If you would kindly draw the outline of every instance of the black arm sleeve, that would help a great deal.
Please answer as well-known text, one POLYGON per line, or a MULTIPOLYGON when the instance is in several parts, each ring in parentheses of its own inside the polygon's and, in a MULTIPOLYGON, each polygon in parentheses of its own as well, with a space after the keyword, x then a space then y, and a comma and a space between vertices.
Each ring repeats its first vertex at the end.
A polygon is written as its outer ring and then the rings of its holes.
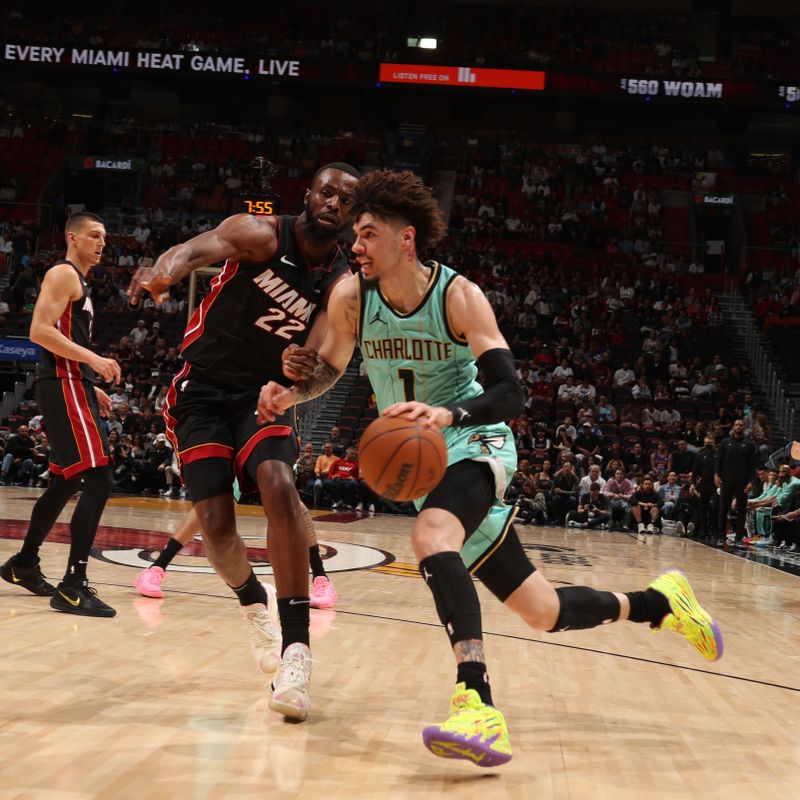
POLYGON ((453 413, 453 426, 463 427, 499 423, 516 417, 523 412, 525 397, 514 367, 512 351, 501 348, 485 351, 477 360, 477 365, 484 377, 485 391, 477 397, 450 404, 445 407, 453 413))

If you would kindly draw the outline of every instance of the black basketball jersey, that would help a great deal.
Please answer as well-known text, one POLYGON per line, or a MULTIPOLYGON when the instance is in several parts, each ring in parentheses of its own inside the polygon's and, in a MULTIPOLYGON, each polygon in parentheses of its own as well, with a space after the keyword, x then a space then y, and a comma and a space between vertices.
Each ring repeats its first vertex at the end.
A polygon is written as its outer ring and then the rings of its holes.
MULTIPOLYGON (((52 266, 63 263, 70 264, 78 276, 82 289, 82 298, 68 304, 55 326, 64 336, 84 348, 91 349, 91 341, 93 318, 93 305, 84 277, 73 263, 65 259, 55 262, 52 266)), ((88 364, 57 355, 43 348, 42 357, 37 369, 37 378, 62 378, 95 380, 95 374, 88 364)))
POLYGON ((191 366, 191 376, 218 385, 237 389, 258 388, 270 380, 287 383, 282 373, 281 353, 290 343, 303 344, 331 286, 348 268, 346 257, 338 246, 328 265, 316 266, 310 264, 296 242, 294 231, 294 216, 278 216, 278 248, 270 261, 258 263, 226 261, 221 273, 213 279, 210 291, 193 315, 186 329, 182 346, 182 356, 191 366))

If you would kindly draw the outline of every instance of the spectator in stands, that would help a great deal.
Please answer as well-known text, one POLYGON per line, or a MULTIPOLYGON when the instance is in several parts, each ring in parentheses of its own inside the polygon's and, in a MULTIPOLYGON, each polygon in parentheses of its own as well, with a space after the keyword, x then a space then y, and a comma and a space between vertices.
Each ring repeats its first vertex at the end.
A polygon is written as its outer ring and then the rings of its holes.
POLYGON ((160 365, 161 372, 169 375, 173 375, 180 371, 182 367, 182 359, 180 356, 176 347, 169 347, 165 358, 160 365))
POLYGON ((132 435, 140 429, 138 415, 133 412, 128 402, 122 402, 116 409, 112 411, 120 425, 121 432, 132 435))
POLYGON ((675 532, 680 536, 687 536, 692 537, 695 533, 699 502, 699 495, 694 483, 683 482, 679 496, 674 518, 676 522, 675 532))
POLYGON ((35 486, 39 481, 40 476, 47 471, 49 458, 49 448, 46 435, 44 433, 40 433, 33 438, 35 443, 30 457, 23 460, 17 473, 17 481, 20 485, 35 486))
POLYGON ((328 479, 324 484, 332 500, 332 508, 337 509, 341 508, 354 509, 358 502, 359 476, 356 448, 348 448, 344 456, 335 460, 331 465, 328 471, 328 479))
POLYGON ((757 448, 760 461, 768 458, 771 450, 772 437, 770 428, 765 414, 759 412, 755 416, 755 420, 750 429, 750 435, 757 448))
POLYGON ((676 444, 676 448, 671 454, 671 469, 677 473, 679 479, 682 483, 687 482, 691 482, 696 457, 695 453, 691 452, 685 439, 679 439, 676 444))
POLYGON ((558 461, 562 453, 566 452, 572 455, 572 450, 577 433, 576 429, 572 424, 572 420, 570 416, 565 416, 563 423, 556 428, 554 444, 554 450, 558 461))
POLYGON ((678 475, 674 470, 670 470, 667 476, 667 481, 658 490, 658 496, 662 502, 661 511, 662 518, 666 520, 673 520, 677 512, 679 500, 681 492, 681 485, 678 481, 678 475))
POLYGON ((640 486, 633 494, 630 501, 632 515, 637 525, 637 531, 640 536, 645 533, 655 534, 658 528, 660 532, 660 516, 661 500, 654 489, 652 480, 648 475, 642 478, 640 486))
POLYGON ((649 453, 645 453, 640 442, 636 442, 627 452, 626 457, 626 466, 628 475, 634 474, 639 471, 647 470, 651 469, 649 453))
POLYGON ((707 379, 711 379, 713 377, 724 380, 727 376, 728 372, 719 355, 715 355, 713 358, 711 363, 705 368, 704 373, 707 379))
POLYGON ((558 366, 554 368, 552 377, 554 385, 559 386, 566 381, 568 377, 573 377, 573 385, 574 383, 574 372, 567 359, 563 358, 558 366))
POLYGON ((618 468, 614 473, 613 477, 607 481, 603 490, 609 500, 612 529, 619 525, 624 529, 630 528, 630 501, 635 489, 633 483, 625 477, 623 470, 618 468))
POLYGON ((624 455, 620 441, 616 439, 608 445, 601 448, 601 454, 603 458, 603 471, 607 478, 613 477, 614 473, 618 469, 625 471, 624 455))
POLYGON ((146 220, 144 217, 135 228, 132 233, 133 238, 135 239, 140 248, 143 248, 148 242, 151 232, 146 220))
POLYGON ((112 407, 115 411, 118 411, 120 406, 124 404, 127 405, 129 400, 128 396, 125 392, 122 385, 118 384, 115 384, 109 397, 111 401, 112 407))
POLYGON ((553 477, 554 486, 552 492, 551 506, 552 510, 552 519, 560 524, 564 523, 567 512, 577 508, 579 480, 571 461, 565 461, 562 466, 553 477))
POLYGON ((641 415, 637 407, 630 404, 624 404, 619 411, 619 421, 621 432, 623 426, 628 429, 637 431, 641 429, 641 415))
POLYGON ((628 361, 624 361, 621 367, 614 372, 613 377, 613 386, 616 388, 628 388, 633 386, 636 382, 636 376, 628 361))
POLYGON ((661 416, 661 412, 656 408, 654 400, 650 399, 646 403, 641 412, 641 427, 646 431, 651 432, 660 428, 661 416))
POLYGON ((534 518, 538 523, 543 525, 548 523, 550 516, 550 507, 554 485, 554 481, 551 472, 552 469, 550 460, 545 460, 540 471, 536 475, 533 482, 533 490, 532 507, 534 518))
POLYGON ((146 327, 146 323, 144 319, 139 319, 137 322, 135 327, 129 332, 129 338, 134 348, 138 350, 144 345, 149 334, 146 327))
POLYGON ((676 432, 679 430, 682 417, 679 411, 675 409, 671 400, 666 400, 663 408, 660 413, 660 421, 662 429, 671 432, 676 432))
POLYGON ((590 422, 585 422, 581 425, 574 443, 574 450, 579 460, 592 458, 598 459, 602 438, 599 433, 595 430, 590 422))
POLYGON ((575 398, 580 401, 587 400, 593 404, 597 393, 595 387, 591 385, 588 377, 584 377, 579 385, 575 389, 575 398))
POLYGON ((576 413, 576 422, 579 428, 581 427, 584 422, 588 422, 593 426, 595 415, 595 408, 589 400, 583 400, 580 405, 576 413))
POLYGON ((656 449, 650 453, 650 469, 657 476, 665 474, 672 469, 672 460, 665 441, 660 440, 657 445, 656 449))
POLYGON ((547 430, 545 424, 537 424, 536 431, 531 443, 530 456, 531 466, 537 470, 541 469, 544 462, 550 459, 552 445, 550 440, 547 436, 547 430))
POLYGON ((573 376, 568 376, 563 384, 558 387, 557 398, 560 401, 574 401, 576 398, 577 389, 573 376))
POLYGON ((331 466, 337 458, 333 451, 333 446, 332 442, 328 441, 323 444, 323 453, 317 458, 314 469, 315 480, 313 487, 313 500, 314 508, 319 508, 322 500, 325 487, 324 483, 328 478, 328 473, 331 466))
POLYGON ((329 437, 328 441, 333 445, 333 452, 337 457, 342 458, 345 456, 348 444, 341 435, 340 429, 337 426, 333 426, 330 431, 329 437))
POLYGON ((145 493, 162 494, 171 488, 171 481, 167 480, 172 476, 166 471, 170 468, 173 455, 172 449, 164 433, 159 433, 151 444, 146 446, 141 466, 139 470, 138 477, 140 490, 145 493))
POLYGON ((652 395, 646 377, 642 376, 637 381, 631 389, 631 393, 634 400, 641 401, 652 399, 652 395))
POLYGON ((599 465, 594 463, 589 466, 586 474, 579 482, 578 493, 579 497, 588 492, 592 484, 597 484, 602 492, 606 483, 605 479, 601 475, 601 469, 599 465))
POLYGON ((528 459, 531 453, 533 446, 533 437, 530 431, 530 422, 528 418, 524 416, 518 420, 515 435, 515 445, 517 450, 518 458, 523 459, 528 459))
POLYGON ((7 440, 0 470, 0 485, 7 485, 18 476, 19 471, 26 460, 32 460, 36 441, 31 437, 28 425, 20 424, 15 435, 10 436, 7 440))
POLYGON ((696 383, 692 386, 690 393, 693 398, 698 398, 705 397, 709 398, 714 395, 715 389, 714 384, 709 382, 705 375, 700 375, 697 379, 696 383))
POLYGON ((314 446, 313 442, 306 442, 299 454, 295 463, 295 472, 297 488, 300 493, 310 495, 313 497, 315 476, 314 471, 317 462, 317 458, 314 454, 314 446))
POLYGON ((610 403, 605 395, 600 395, 596 410, 596 416, 599 423, 616 423, 618 420, 618 414, 616 408, 610 403))
POLYGON ((530 414, 537 406, 537 401, 543 402, 548 404, 552 401, 553 387, 544 371, 538 371, 534 382, 529 391, 529 396, 525 404, 526 409, 530 414))
POLYGON ((567 513, 567 526, 582 529, 591 528, 598 528, 605 529, 610 519, 608 498, 602 493, 599 483, 594 482, 589 485, 589 491, 581 494, 579 498, 576 510, 567 513))

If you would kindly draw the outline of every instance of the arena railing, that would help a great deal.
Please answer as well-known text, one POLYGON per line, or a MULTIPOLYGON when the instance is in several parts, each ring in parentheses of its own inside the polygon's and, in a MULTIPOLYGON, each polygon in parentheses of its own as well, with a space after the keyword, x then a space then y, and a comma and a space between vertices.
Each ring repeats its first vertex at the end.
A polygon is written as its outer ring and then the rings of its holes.
POLYGON ((747 300, 741 294, 734 278, 726 276, 722 306, 724 312, 728 312, 730 320, 743 340, 745 350, 751 361, 752 367, 751 373, 758 383, 759 388, 765 395, 779 428, 790 437, 794 435, 797 410, 793 401, 789 398, 787 388, 775 364, 777 360, 752 311, 747 300))

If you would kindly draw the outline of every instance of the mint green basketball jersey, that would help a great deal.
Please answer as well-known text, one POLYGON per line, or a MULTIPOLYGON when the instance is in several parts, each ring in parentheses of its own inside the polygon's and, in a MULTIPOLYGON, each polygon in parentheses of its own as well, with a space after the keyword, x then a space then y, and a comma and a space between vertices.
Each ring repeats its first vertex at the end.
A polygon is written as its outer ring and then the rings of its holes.
MULTIPOLYGON (((444 265, 432 261, 432 272, 428 287, 419 305, 408 313, 399 313, 382 296, 379 285, 368 284, 360 277, 361 297, 358 337, 366 369, 380 410, 394 403, 414 400, 434 406, 441 406, 475 397, 484 392, 478 381, 475 359, 465 339, 456 335, 449 323, 446 304, 446 292, 458 273, 444 265)), ((514 509, 503 504, 502 498, 516 468, 516 450, 511 429, 504 423, 490 425, 446 428, 442 431, 448 448, 448 466, 469 459, 486 462, 493 469, 497 501, 477 530, 468 537, 460 555, 470 570, 477 569, 503 539, 513 517, 514 509)), ((423 497, 414 501, 418 510, 425 501, 423 497)))

